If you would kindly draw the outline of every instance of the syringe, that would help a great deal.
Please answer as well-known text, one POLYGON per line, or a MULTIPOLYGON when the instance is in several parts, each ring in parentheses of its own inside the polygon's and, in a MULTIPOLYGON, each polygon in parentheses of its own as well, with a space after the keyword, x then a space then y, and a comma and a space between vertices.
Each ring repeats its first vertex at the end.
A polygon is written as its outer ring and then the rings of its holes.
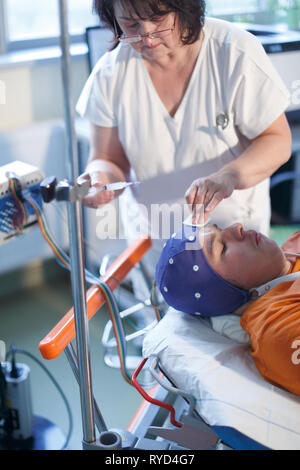
POLYGON ((140 184, 140 182, 125 182, 119 181, 121 182, 110 183, 112 184, 103 185, 100 189, 99 187, 99 191, 103 190, 116 191, 124 189, 134 184, 140 184))

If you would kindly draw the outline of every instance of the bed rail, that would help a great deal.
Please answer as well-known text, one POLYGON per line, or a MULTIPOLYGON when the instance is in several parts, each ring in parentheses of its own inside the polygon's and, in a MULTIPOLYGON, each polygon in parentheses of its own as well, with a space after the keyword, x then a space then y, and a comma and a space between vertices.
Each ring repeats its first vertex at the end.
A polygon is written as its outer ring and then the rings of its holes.
MULTIPOLYGON (((106 282, 113 291, 125 277, 128 273, 142 258, 152 245, 150 237, 146 235, 141 237, 129 246, 111 265, 104 276, 100 277, 101 282, 106 282)), ((39 344, 39 350, 44 359, 50 360, 59 356, 73 339, 75 335, 74 306, 67 313, 45 337, 39 344)), ((105 300, 100 288, 94 284, 87 292, 87 304, 88 320, 92 317, 104 303, 105 300)))

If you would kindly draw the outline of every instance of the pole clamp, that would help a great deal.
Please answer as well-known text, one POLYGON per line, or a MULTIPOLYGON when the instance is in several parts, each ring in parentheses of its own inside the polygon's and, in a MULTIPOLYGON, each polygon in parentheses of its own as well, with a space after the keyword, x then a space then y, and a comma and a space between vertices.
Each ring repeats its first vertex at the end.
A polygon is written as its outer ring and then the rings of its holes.
POLYGON ((70 184, 67 179, 57 182, 57 178, 53 176, 44 179, 40 184, 41 194, 44 202, 48 203, 55 199, 55 200, 60 201, 65 201, 73 203, 81 199, 88 194, 90 184, 88 180, 84 180, 78 181, 74 184, 70 184))

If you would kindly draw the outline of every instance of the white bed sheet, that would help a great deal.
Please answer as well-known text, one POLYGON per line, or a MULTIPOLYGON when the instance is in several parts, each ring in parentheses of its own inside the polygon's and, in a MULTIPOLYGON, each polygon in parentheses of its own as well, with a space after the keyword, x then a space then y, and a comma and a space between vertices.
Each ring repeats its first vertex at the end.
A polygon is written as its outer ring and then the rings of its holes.
POLYGON ((300 449, 300 398, 265 381, 256 368, 253 360, 249 352, 249 345, 236 342, 215 332, 205 320, 170 309, 157 326, 146 335, 143 345, 143 357, 153 356, 158 358, 166 374, 178 388, 182 389, 194 395, 197 401, 197 411, 209 425, 230 426, 263 445, 272 449, 281 450, 300 449))

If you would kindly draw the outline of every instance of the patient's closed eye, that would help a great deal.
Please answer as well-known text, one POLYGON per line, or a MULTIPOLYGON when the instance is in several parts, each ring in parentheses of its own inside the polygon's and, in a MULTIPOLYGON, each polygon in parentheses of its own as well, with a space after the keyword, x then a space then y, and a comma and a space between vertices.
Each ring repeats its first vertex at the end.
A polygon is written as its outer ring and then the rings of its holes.
POLYGON ((213 253, 218 257, 222 256, 226 253, 227 247, 226 243, 220 238, 215 241, 215 244, 213 240, 213 253))

